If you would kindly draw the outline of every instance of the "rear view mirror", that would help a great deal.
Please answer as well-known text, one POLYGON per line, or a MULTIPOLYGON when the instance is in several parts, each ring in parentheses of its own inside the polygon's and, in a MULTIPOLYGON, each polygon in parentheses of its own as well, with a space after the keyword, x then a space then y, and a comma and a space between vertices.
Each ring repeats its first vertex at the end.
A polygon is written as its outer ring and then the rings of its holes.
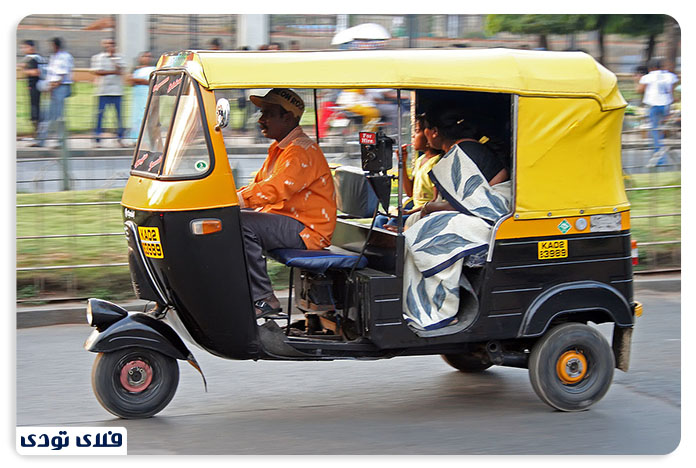
POLYGON ((230 111, 230 105, 228 100, 224 98, 220 98, 217 102, 216 109, 216 127, 215 129, 219 131, 220 129, 224 128, 228 125, 229 121, 230 111))

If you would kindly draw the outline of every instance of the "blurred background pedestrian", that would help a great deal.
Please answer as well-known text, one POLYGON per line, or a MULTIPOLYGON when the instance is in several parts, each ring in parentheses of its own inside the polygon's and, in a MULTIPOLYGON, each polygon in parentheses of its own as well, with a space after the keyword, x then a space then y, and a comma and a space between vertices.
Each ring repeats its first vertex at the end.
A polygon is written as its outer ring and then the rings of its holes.
POLYGON ((665 158, 665 151, 662 144, 662 131, 660 128, 664 120, 668 115, 670 111, 670 106, 673 101, 673 91, 675 86, 679 80, 673 73, 663 68, 662 60, 658 59, 654 59, 649 62, 648 67, 649 73, 640 78, 638 86, 638 92, 643 94, 643 102, 648 108, 648 113, 650 121, 653 146, 653 158, 648 162, 648 166, 664 164, 665 158))
POLYGON ((132 85, 132 110, 130 132, 130 138, 136 141, 139 133, 146 106, 149 87, 149 79, 151 72, 155 70, 152 54, 148 50, 138 54, 137 63, 130 77, 130 82, 132 85))
POLYGON ((27 84, 30 101, 30 118, 33 128, 33 132, 30 138, 35 138, 40 121, 40 100, 41 92, 38 88, 38 83, 40 79, 45 80, 45 74, 46 60, 36 52, 34 40, 25 40, 21 46, 22 52, 25 56, 22 65, 24 74, 28 77, 27 84))
POLYGON ((45 142, 49 134, 55 127, 58 121, 62 120, 65 100, 72 94, 73 72, 73 58, 71 54, 65 50, 62 39, 55 37, 50 42, 54 52, 51 56, 46 71, 47 91, 50 92, 50 102, 48 112, 45 119, 40 122, 37 134, 37 142, 31 145, 41 147, 45 146, 45 142))
POLYGON ((121 146, 126 146, 122 140, 124 133, 121 111, 121 104, 123 93, 123 86, 122 75, 125 68, 124 62, 120 55, 116 55, 115 39, 108 38, 102 40, 102 44, 103 52, 99 53, 92 57, 91 64, 91 70, 97 77, 95 94, 98 98, 98 102, 97 121, 95 131, 95 138, 96 146, 99 147, 101 143, 101 139, 103 116, 107 106, 114 106, 117 116, 118 134, 118 144, 121 146))

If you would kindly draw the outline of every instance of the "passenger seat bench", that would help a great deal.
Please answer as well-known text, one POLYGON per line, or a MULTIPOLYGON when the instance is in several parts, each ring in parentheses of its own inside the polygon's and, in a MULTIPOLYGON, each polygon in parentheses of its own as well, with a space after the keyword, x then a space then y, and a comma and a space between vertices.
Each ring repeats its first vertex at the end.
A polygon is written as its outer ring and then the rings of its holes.
POLYGON ((291 320, 294 268, 298 268, 315 273, 322 274, 331 269, 345 270, 366 268, 368 261, 366 257, 335 246, 330 246, 329 248, 317 250, 295 249, 275 249, 267 252, 268 256, 290 268, 289 289, 286 334, 289 333, 291 320))

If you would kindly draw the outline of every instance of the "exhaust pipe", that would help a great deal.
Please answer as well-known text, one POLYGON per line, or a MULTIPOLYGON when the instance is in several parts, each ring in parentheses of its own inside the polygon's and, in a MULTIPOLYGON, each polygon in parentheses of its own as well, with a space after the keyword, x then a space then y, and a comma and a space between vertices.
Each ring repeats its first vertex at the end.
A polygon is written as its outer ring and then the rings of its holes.
POLYGON ((491 341, 486 344, 486 351, 491 362, 496 365, 501 366, 521 368, 528 368, 528 362, 529 356, 527 353, 517 352, 504 352, 501 344, 497 341, 491 341))

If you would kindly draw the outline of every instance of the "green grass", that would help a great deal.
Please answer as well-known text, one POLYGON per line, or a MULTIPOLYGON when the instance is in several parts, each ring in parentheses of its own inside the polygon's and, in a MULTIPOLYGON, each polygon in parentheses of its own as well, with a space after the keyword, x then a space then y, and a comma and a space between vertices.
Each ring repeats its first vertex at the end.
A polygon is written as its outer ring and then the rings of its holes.
MULTIPOLYGON (((106 299, 121 299, 133 297, 128 266, 84 268, 56 270, 34 270, 17 272, 17 298, 22 299, 50 296, 95 296, 106 299)), ((127 246, 124 235, 119 236, 40 239, 18 239, 16 245, 16 260, 18 268, 94 264, 127 263, 127 246)), ((16 233, 18 237, 73 234, 123 233, 122 208, 117 205, 29 207, 17 208, 17 220, 16 233)), ((17 194, 17 205, 99 202, 121 201, 122 189, 104 190, 76 191, 36 194, 17 194)), ((269 275, 276 289, 287 288, 289 268, 270 260, 268 264, 269 275)))
MULTIPOLYGON (((658 217, 648 218, 637 218, 637 216, 681 213, 681 188, 668 188, 666 189, 627 192, 631 207, 632 218, 631 223, 632 239, 638 242, 652 242, 681 240, 681 216, 658 217)), ((681 244, 666 244, 663 245, 639 246, 639 264, 636 271, 657 268, 663 268, 679 266, 681 259, 681 244)), ((638 174, 625 178, 626 188, 681 185, 681 172, 658 172, 650 174, 638 174)))
MULTIPOLYGON (((56 270, 33 270, 17 272, 17 296, 21 299, 49 295, 69 296, 98 295, 116 299, 132 295, 128 267, 109 267, 105 268, 87 268, 56 270)), ((127 263, 125 237, 120 236, 40 239, 18 239, 16 244, 17 268, 90 264, 127 263)), ((88 234, 110 232, 123 233, 120 205, 17 207, 16 233, 18 237, 57 235, 88 234)), ((120 201, 122 189, 32 194, 17 194, 17 205, 23 205, 120 201)))

